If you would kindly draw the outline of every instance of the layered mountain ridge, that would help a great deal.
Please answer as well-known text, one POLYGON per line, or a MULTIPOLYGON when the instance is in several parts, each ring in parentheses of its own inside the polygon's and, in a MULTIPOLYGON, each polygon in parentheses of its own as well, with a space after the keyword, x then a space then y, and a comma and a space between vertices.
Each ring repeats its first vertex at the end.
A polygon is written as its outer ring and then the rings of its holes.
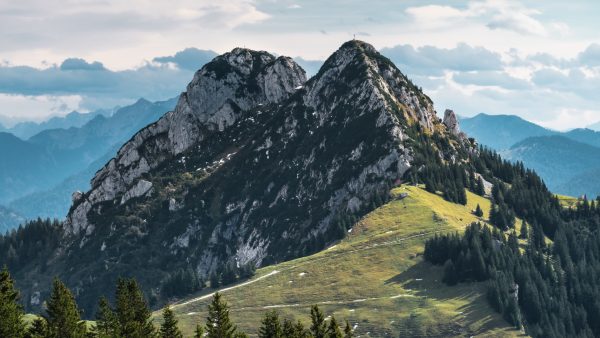
POLYGON ((600 167, 597 154, 600 153, 600 132, 587 129, 575 129, 563 132, 547 129, 515 116, 480 114, 474 117, 461 119, 461 126, 469 136, 474 137, 478 142, 499 152, 503 158, 514 162, 521 161, 526 166, 535 170, 553 192, 566 195, 579 197, 585 195, 591 200, 600 194, 600 186, 596 184, 594 179, 600 167))
POLYGON ((99 295, 107 293, 119 275, 134 275, 151 295, 151 299, 160 300, 160 287, 177 269, 191 269, 203 280, 227 267, 262 266, 315 252, 344 235, 356 216, 372 210, 374 200, 388 193, 390 186, 401 180, 413 161, 416 135, 431 135, 440 142, 438 156, 457 161, 458 148, 472 150, 472 146, 458 130, 453 112, 447 112, 446 120, 452 124, 448 129, 437 116, 431 100, 424 94, 387 59, 366 43, 354 40, 344 44, 325 63, 316 76, 307 81, 304 72, 292 59, 239 48, 216 58, 197 72, 173 111, 137 133, 93 178, 91 191, 74 194, 74 203, 64 224, 65 240, 43 274, 33 268, 16 274, 29 279, 22 281, 30 297, 47 291, 37 288, 52 274, 58 275, 77 290, 79 304, 86 310, 93 308, 99 295))

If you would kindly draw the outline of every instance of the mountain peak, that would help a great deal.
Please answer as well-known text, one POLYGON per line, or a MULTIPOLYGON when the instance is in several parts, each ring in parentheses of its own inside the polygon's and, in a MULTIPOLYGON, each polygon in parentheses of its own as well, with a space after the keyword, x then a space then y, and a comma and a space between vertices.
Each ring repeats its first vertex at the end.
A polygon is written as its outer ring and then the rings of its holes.
MULTIPOLYGON (((420 124, 423 128, 432 132, 438 120, 431 99, 427 96, 388 59, 379 53, 371 44, 358 40, 352 40, 345 43, 327 59, 317 74, 307 84, 310 102, 306 102, 311 106, 316 107, 323 103, 327 106, 334 106, 340 104, 330 99, 344 100, 350 96, 364 100, 369 110, 394 111, 398 112, 397 117, 411 124, 415 122, 420 124)), ((385 121, 390 117, 382 116, 385 121)))
POLYGON ((341 45, 340 49, 354 49, 359 50, 365 52, 377 53, 377 50, 370 44, 361 40, 359 40, 353 39, 346 42, 341 45))

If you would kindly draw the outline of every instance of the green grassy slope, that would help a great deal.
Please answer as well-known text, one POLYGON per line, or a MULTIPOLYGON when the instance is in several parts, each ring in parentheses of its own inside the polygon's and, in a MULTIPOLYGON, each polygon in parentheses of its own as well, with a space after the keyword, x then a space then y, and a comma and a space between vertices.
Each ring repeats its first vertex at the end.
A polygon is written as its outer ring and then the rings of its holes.
POLYGON ((560 195, 558 194, 556 195, 560 203, 564 208, 568 208, 575 207, 579 201, 578 198, 564 195, 560 195))
MULTIPOLYGON (((310 305, 317 304, 329 315, 334 314, 338 320, 348 319, 356 328, 357 335, 382 337, 403 335, 418 336, 478 336, 493 337, 520 336, 519 332, 510 328, 506 322, 488 306, 485 297, 485 284, 475 283, 448 287, 441 283, 442 269, 431 265, 422 259, 424 241, 437 232, 461 231, 467 224, 478 219, 471 212, 478 203, 488 215, 490 202, 482 197, 469 193, 467 206, 452 204, 435 195, 416 187, 403 186, 393 190, 393 194, 408 193, 408 197, 401 200, 394 200, 372 212, 359 221, 344 240, 326 250, 314 255, 259 269, 255 277, 246 283, 221 290, 231 307, 231 316, 240 328, 251 335, 255 335, 263 313, 275 308, 284 316, 302 320, 307 324, 310 305)), ((172 305, 186 334, 190 336, 196 323, 204 323, 207 305, 212 297, 209 290, 189 300, 172 305)))

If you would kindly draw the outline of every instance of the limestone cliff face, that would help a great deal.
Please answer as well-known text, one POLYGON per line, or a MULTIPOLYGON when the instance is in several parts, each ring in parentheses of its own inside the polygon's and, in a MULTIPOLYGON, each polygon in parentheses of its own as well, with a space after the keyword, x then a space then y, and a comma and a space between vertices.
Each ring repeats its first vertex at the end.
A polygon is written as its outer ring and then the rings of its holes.
POLYGON ((304 71, 290 59, 244 49, 236 49, 215 59, 197 72, 174 110, 136 134, 95 177, 90 191, 76 195, 65 225, 65 245, 53 260, 49 275, 58 275, 79 291, 79 303, 86 308, 95 306, 98 294, 110 290, 119 275, 134 275, 146 290, 157 290, 177 269, 193 269, 202 279, 220 271, 225 267, 259 266, 312 253, 342 237, 353 218, 371 210, 376 199, 388 193, 390 186, 399 180, 411 166, 418 133, 441 134, 439 139, 454 137, 437 117, 431 101, 387 59, 365 42, 351 41, 341 46, 325 63, 317 75, 306 82, 304 71))
POLYGON ((450 132, 455 135, 459 135, 461 131, 460 131, 458 119, 455 114, 453 110, 447 109, 446 109, 444 113, 443 124, 448 128, 449 132, 450 132))
POLYGON ((291 58, 281 57, 277 58, 265 52, 258 52, 237 48, 231 52, 218 57, 195 74, 186 92, 182 93, 174 111, 168 113, 157 122, 143 129, 121 148, 116 156, 99 171, 92 180, 92 189, 83 196, 80 196, 68 216, 65 225, 68 233, 76 235, 83 231, 91 234, 95 225, 88 223, 87 214, 98 203, 112 200, 132 187, 142 175, 148 172, 173 156, 179 154, 211 133, 221 132, 235 122, 242 112, 262 104, 276 103, 287 99, 294 90, 306 81, 305 73, 291 58))

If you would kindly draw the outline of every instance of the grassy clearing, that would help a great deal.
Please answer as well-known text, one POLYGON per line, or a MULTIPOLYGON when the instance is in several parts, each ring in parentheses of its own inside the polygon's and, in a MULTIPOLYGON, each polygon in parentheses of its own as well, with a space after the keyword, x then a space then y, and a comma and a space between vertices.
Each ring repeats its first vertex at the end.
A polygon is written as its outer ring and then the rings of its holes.
POLYGON ((563 207, 568 208, 575 207, 579 201, 578 198, 573 197, 569 196, 561 195, 557 194, 556 197, 558 198, 559 202, 563 207))
MULTIPOLYGON (((519 332, 510 328, 506 322, 486 304, 484 285, 476 283, 447 287, 441 282, 442 269, 424 262, 421 256, 425 239, 437 233, 460 231, 470 222, 478 220, 471 212, 479 204, 487 216, 491 203, 485 198, 469 193, 467 206, 450 203, 417 187, 403 186, 392 190, 395 196, 408 192, 407 198, 392 201, 369 214, 359 221, 344 240, 330 248, 317 254, 260 269, 249 284, 222 291, 231 308, 231 316, 241 329, 252 335, 256 333, 261 317, 265 311, 275 308, 284 316, 302 320, 307 324, 310 305, 317 304, 329 315, 334 314, 339 321, 348 320, 355 326, 357 335, 379 337, 396 336, 462 336, 503 337, 520 336, 519 332)), ((207 305, 210 301, 209 291, 195 296, 206 298, 174 304, 173 308, 186 335, 191 335, 196 323, 204 323, 207 305)))

